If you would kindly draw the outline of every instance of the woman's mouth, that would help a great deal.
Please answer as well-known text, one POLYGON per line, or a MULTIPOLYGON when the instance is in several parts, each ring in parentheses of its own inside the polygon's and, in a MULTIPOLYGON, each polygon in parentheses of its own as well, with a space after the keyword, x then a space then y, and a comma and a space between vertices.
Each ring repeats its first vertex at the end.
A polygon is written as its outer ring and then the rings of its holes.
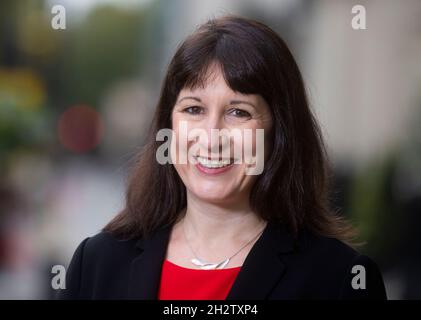
POLYGON ((214 159, 210 159, 205 157, 198 156, 194 158, 197 160, 196 168, 203 173, 212 175, 217 174, 219 174, 225 172, 229 170, 233 167, 234 161, 234 159, 222 159, 218 160, 214 159))

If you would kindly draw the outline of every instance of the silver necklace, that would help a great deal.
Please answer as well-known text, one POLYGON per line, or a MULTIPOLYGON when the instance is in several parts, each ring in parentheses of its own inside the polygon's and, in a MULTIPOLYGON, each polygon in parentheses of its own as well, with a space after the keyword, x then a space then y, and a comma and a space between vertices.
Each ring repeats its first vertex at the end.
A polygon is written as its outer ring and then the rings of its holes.
POLYGON ((191 259, 191 262, 195 265, 200 267, 200 269, 208 270, 219 269, 223 269, 230 261, 230 260, 240 252, 248 245, 259 236, 263 233, 264 229, 264 228, 255 236, 251 239, 237 251, 232 255, 228 258, 218 263, 214 263, 206 262, 198 257, 192 247, 186 235, 184 224, 185 219, 183 222, 183 232, 187 243, 195 258, 191 259))

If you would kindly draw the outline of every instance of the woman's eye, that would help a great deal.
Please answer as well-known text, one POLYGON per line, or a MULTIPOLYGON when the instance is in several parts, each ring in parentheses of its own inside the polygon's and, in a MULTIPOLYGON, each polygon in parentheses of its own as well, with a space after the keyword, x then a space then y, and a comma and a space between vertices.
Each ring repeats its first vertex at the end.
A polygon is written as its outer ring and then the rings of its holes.
POLYGON ((184 112, 194 115, 202 113, 203 111, 202 107, 198 106, 190 106, 192 107, 188 107, 184 109, 183 108, 183 112, 184 112))
POLYGON ((250 118, 251 116, 249 112, 239 109, 233 109, 228 113, 231 115, 236 116, 234 117, 245 118, 250 118))

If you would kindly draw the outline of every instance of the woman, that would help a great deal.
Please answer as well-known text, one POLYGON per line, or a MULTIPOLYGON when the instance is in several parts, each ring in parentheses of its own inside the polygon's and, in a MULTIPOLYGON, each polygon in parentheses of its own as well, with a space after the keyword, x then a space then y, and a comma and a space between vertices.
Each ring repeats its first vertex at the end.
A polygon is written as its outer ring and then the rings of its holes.
POLYGON ((351 248, 352 231, 345 221, 330 211, 328 201, 327 160, 319 128, 309 108, 301 75, 294 59, 286 45, 276 33, 262 23, 239 17, 229 16, 211 20, 201 26, 181 44, 169 65, 148 141, 135 166, 129 181, 125 208, 99 234, 84 240, 77 248, 67 273, 67 288, 60 293, 62 298, 79 299, 346 299, 386 298, 382 277, 375 263, 351 248), (242 141, 223 134, 211 139, 216 129, 227 132, 239 131, 242 141), (172 129, 169 140, 162 139, 162 129, 172 129), (166 163, 161 159, 169 155, 170 162, 166 163), (171 147, 162 153, 164 144, 171 147), (246 129, 253 134, 246 136, 246 129), (240 146, 240 152, 232 153, 240 146))

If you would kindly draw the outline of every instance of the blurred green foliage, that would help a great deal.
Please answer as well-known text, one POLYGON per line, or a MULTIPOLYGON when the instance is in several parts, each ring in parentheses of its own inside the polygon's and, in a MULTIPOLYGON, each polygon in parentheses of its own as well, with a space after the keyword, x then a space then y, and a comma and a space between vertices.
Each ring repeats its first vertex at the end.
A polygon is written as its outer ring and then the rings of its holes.
POLYGON ((6 168, 7 157, 15 150, 25 148, 35 148, 39 151, 57 141, 56 127, 57 119, 64 110, 76 104, 83 104, 97 108, 106 90, 119 80, 136 76, 142 73, 148 51, 153 46, 148 42, 157 40, 149 35, 151 20, 148 7, 124 8, 108 5, 99 5, 93 8, 85 18, 73 19, 67 15, 67 30, 53 30, 50 25, 52 16, 48 3, 43 0, 5 0, 0 2, 0 168, 6 168))
POLYGON ((110 84, 122 78, 133 76, 141 72, 145 59, 145 54, 147 50, 143 32, 146 12, 140 11, 130 11, 108 7, 99 7, 90 13, 83 24, 72 30, 62 56, 62 71, 66 76, 62 78, 62 86, 65 100, 71 103, 83 102, 94 106, 98 104, 98 99, 110 84))
POLYGON ((395 171, 397 163, 395 154, 391 153, 385 158, 380 160, 374 161, 366 166, 359 172, 354 175, 352 179, 349 197, 350 197, 350 210, 353 220, 358 221, 357 227, 359 232, 360 240, 366 242, 367 246, 364 249, 371 255, 375 257, 384 257, 393 253, 397 248, 401 234, 402 215, 399 202, 393 189, 394 187, 395 171))

